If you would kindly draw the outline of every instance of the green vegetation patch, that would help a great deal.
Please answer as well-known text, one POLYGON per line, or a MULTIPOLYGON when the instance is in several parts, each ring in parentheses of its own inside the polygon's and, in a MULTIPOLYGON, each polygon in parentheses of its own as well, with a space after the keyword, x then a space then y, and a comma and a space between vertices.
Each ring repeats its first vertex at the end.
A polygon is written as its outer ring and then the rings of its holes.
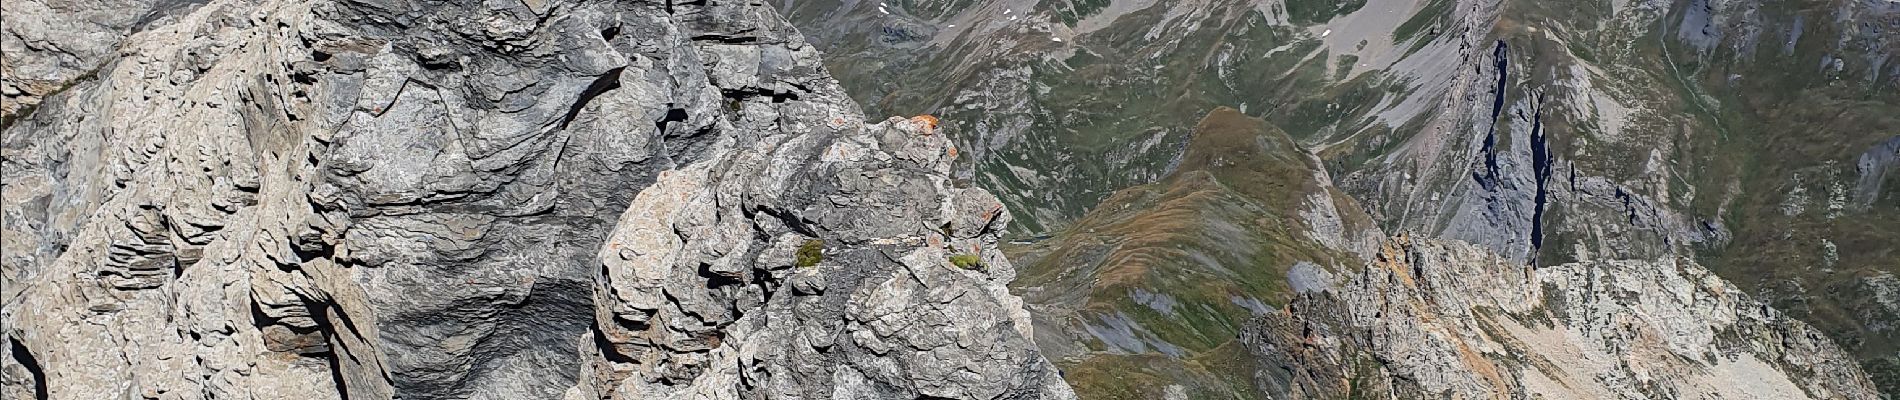
POLYGON ((814 238, 803 243, 796 251, 794 266, 801 268, 806 268, 815 266, 824 259, 822 251, 825 241, 814 238))
POLYGON ((1056 3, 1051 6, 1054 12, 1062 22, 1069 26, 1075 26, 1080 20, 1097 14, 1111 5, 1111 0, 1071 0, 1066 2, 1056 3))
POLYGON ((1414 52, 1430 41, 1431 37, 1420 37, 1421 33, 1434 30, 1446 22, 1450 16, 1450 0, 1430 0, 1419 12, 1406 21, 1400 24, 1392 33, 1393 43, 1402 43, 1415 38, 1419 39, 1413 46, 1408 49, 1407 54, 1414 52))
POLYGON ((1365 0, 1286 0, 1285 5, 1288 21, 1301 25, 1307 25, 1327 22, 1337 17, 1347 15, 1360 9, 1366 4, 1365 0))
POLYGON ((967 270, 981 270, 984 266, 980 257, 973 254, 956 254, 948 257, 948 261, 959 268, 967 270))

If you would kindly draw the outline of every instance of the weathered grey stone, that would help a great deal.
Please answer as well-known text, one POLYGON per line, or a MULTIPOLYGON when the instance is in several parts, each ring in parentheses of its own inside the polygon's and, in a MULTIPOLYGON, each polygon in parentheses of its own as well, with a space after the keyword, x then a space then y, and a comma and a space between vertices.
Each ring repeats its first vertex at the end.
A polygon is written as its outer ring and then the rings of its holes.
POLYGON ((71 15, 112 32, 110 38, 52 37, 56 27, 15 23, 14 12, 48 17, 47 1, 7 2, 7 113, 30 100, 40 105, 4 130, 4 262, 0 394, 67 398, 701 398, 828 397, 1071 398, 1066 385, 1030 343, 1026 313, 1004 286, 1014 273, 994 246, 1006 217, 984 191, 951 185, 949 140, 901 118, 869 125, 822 68, 817 52, 766 6, 740 2, 657 2, 224 0, 107 5, 168 13, 129 30, 119 16, 71 15), (827 242, 820 265, 793 269, 798 248, 812 238, 827 242), (951 252, 980 253, 989 269, 969 272, 949 265, 951 252), (66 39, 115 51, 74 53, 66 39), (70 71, 99 66, 96 79, 74 79, 70 71), (952 239, 939 227, 967 221, 952 239))
POLYGON ((1388 242, 1377 258, 1337 288, 1302 295, 1284 311, 1263 316, 1243 336, 1251 351, 1267 366, 1265 391, 1285 398, 1328 398, 1342 392, 1406 398, 1769 398, 1874 399, 1879 394, 1852 357, 1808 325, 1773 310, 1687 259, 1590 261, 1535 268, 1522 265, 1472 243, 1400 237, 1388 242))

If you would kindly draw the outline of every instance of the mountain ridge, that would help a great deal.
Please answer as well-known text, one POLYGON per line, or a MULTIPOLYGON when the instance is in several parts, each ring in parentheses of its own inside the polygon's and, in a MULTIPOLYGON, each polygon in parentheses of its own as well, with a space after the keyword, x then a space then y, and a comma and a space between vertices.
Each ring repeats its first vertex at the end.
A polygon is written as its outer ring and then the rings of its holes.
POLYGON ((932 110, 964 123, 948 126, 975 147, 970 174, 978 185, 994 189, 1025 220, 1018 237, 1059 235, 1094 209, 1119 206, 1107 192, 1163 181, 1190 141, 1195 118, 1224 105, 1272 121, 1315 152, 1341 192, 1354 199, 1383 231, 1477 243, 1519 262, 1552 265, 1589 261, 1690 257, 1775 306, 1819 327, 1857 356, 1886 392, 1900 390, 1890 319, 1900 318, 1900 304, 1876 300, 1890 286, 1900 209, 1891 207, 1890 164, 1882 163, 1900 102, 1900 70, 1892 63, 1900 14, 1890 2, 1855 0, 1800 2, 1766 0, 1548 3, 1523 1, 1370 1, 1341 8, 1311 7, 1313 1, 1182 1, 1178 2, 932 2, 891 3, 889 15, 865 12, 866 3, 801 2, 781 5, 829 54, 848 91, 871 107, 932 110), (992 66, 984 84, 952 81, 954 97, 928 81, 944 66, 992 66), (957 43, 1030 44, 1022 54, 963 53, 957 43), (854 28, 883 25, 916 26, 916 42, 854 28), (820 11, 864 24, 811 26, 805 20, 820 11))

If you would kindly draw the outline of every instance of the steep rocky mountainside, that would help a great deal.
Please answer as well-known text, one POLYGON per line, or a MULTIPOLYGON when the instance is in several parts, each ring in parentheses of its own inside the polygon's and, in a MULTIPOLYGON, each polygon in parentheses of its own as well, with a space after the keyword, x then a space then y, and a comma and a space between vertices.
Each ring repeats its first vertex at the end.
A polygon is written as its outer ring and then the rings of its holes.
POLYGON ((1282 130, 1228 108, 1214 110, 1196 128, 1178 168, 1160 182, 1120 191, 1062 235, 1011 252, 1025 270, 1018 284, 1036 322, 1036 340, 1083 398, 1632 398, 1876 398, 1876 389, 1855 360, 1820 332, 1761 303, 1686 258, 1600 260, 1533 267, 1477 244, 1454 240, 1386 238, 1353 200, 1334 187, 1317 160, 1282 130))
MULTIPOLYGON (((1894 276, 1900 275, 1900 173, 1900 62, 1900 3, 1883 0, 1584 1, 1450 0, 1311 1, 1307 0, 1085 1, 923 0, 882 2, 788 0, 775 3, 811 36, 853 96, 875 110, 941 113, 973 155, 965 173, 1002 199, 1024 221, 1013 237, 1072 242, 1099 234, 1098 215, 1135 215, 1119 190, 1166 182, 1191 150, 1196 121, 1221 106, 1270 121, 1320 158, 1324 170, 1381 230, 1477 244, 1515 263, 1550 266, 1576 262, 1689 258, 1789 315, 1813 323, 1856 357, 1887 393, 1900 392, 1900 304, 1894 276)), ((1309 243, 1251 242, 1268 235, 1250 234, 1203 240, 1198 246, 1308 248, 1309 243)), ((1094 263, 1081 260, 1061 269, 1086 274, 1094 263)), ((1060 291, 1025 282, 1022 293, 1060 291)), ((1126 295, 1111 287, 1101 292, 1076 297, 1126 295)), ((1176 299, 1203 294, 1164 292, 1176 299)))
POLYGON ((1524 266, 1474 244, 1398 237, 1386 243, 1372 263, 1339 276, 1321 274, 1281 313, 1268 314, 1241 336, 1249 351, 1263 361, 1255 382, 1272 398, 1379 398, 1662 398, 1873 399, 1878 393, 1852 359, 1816 330, 1755 301, 1688 259, 1594 261, 1539 267, 1524 266))
POLYGON ((267 399, 1074 398, 1068 387, 1032 344, 1029 317, 1005 285, 1015 273, 996 243, 1011 218, 995 197, 950 179, 957 148, 928 121, 896 118, 870 124, 821 66, 818 52, 767 6, 744 3, 342 0, 125 1, 98 7, 66 1, 12 0, 4 3, 3 221, 0 398, 267 399))
POLYGON ((1900 4, 1884 0, 1569 2, 1498 0, 897 0, 669 1, 441 0, 5 0, 0 35, 0 398, 619 399, 1761 398, 1873 399, 1900 388, 1900 265, 1900 172, 1900 63, 1889 63, 1900 34, 1900 4))

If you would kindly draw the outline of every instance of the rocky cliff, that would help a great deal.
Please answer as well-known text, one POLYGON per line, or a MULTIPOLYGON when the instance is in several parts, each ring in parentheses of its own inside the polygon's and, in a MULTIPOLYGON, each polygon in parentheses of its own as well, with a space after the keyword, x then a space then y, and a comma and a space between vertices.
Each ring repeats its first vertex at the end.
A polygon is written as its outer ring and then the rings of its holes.
POLYGON ((1771 309, 1688 259, 1590 261, 1535 268, 1523 266, 1478 245, 1400 236, 1386 243, 1372 263, 1337 276, 1327 275, 1281 310, 1264 317, 1241 337, 1265 365, 1257 382, 1273 398, 1336 398, 1342 392, 1353 398, 1662 398, 1875 399, 1879 394, 1854 360, 1817 330, 1771 309))
POLYGON ((5 2, 4 222, 1 394, 8 398, 300 399, 475 398, 1072 398, 1067 386, 1031 344, 1028 315, 1005 287, 1015 272, 995 244, 1010 215, 984 190, 960 186, 948 177, 957 149, 927 121, 895 118, 870 124, 819 64, 818 52, 768 8, 750 3, 643 1, 620 2, 339 0, 126 1, 85 13, 68 1, 5 2))

